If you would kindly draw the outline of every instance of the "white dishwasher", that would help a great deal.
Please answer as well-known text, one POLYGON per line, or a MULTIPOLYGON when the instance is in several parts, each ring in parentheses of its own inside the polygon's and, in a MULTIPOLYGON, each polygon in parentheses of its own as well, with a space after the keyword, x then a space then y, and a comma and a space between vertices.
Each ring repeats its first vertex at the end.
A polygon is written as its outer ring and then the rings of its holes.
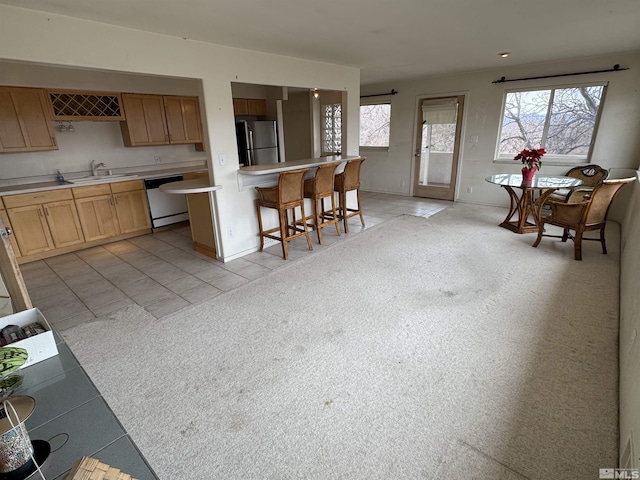
POLYGON ((159 187, 164 184, 183 180, 182 175, 175 175, 166 177, 146 179, 144 181, 153 228, 156 228, 188 220, 188 212, 185 195, 169 194, 160 191, 159 187))

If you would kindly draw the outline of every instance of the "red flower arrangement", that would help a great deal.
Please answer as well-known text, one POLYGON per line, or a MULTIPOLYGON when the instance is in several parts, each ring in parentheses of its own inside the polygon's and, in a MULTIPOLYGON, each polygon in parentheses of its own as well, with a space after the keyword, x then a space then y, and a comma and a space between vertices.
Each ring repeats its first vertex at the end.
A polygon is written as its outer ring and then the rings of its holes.
POLYGON ((529 169, 534 169, 539 170, 541 165, 541 157, 546 153, 545 149, 542 148, 538 149, 523 149, 519 154, 514 157, 514 160, 521 160, 524 166, 529 169))

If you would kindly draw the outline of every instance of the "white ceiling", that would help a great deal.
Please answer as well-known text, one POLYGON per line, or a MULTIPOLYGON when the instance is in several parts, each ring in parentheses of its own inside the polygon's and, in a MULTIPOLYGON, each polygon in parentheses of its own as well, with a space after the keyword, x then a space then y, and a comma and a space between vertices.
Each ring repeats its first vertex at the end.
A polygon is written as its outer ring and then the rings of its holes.
POLYGON ((361 84, 511 65, 533 63, 640 50, 640 0, 304 0, 0 0, 0 3, 212 43, 356 67, 361 69, 361 84), (504 50, 513 53, 504 60, 497 55, 504 50))

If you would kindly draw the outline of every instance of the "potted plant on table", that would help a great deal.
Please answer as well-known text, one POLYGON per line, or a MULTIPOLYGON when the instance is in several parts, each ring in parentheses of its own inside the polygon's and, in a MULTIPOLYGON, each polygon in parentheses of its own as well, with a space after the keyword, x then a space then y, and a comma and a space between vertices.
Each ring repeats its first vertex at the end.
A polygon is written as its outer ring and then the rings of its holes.
POLYGON ((545 149, 542 148, 538 149, 524 149, 513 158, 516 161, 520 160, 523 165, 522 171, 523 183, 527 184, 531 184, 535 172, 540 169, 542 156, 546 153, 545 149))

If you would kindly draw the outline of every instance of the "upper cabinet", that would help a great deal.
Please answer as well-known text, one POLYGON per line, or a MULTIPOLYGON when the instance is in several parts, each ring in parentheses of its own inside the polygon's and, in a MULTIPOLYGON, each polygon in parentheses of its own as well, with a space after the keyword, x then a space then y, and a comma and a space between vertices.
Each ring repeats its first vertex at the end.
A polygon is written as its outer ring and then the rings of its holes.
POLYGON ((266 116, 266 100, 262 99, 255 99, 237 98, 233 98, 234 111, 234 115, 266 116))
POLYGON ((138 94, 122 94, 124 113, 126 120, 120 123, 124 142, 126 146, 145 146, 175 144, 199 144, 203 142, 198 97, 166 96, 138 94))
POLYGON ((191 143, 201 143, 203 140, 198 97, 170 96, 164 96, 163 98, 170 143, 172 144, 191 143))
POLYGON ((44 90, 34 88, 0 87, 0 153, 9 153, 35 151, 54 150, 58 149, 52 126, 50 112, 44 90))
POLYGON ((124 110, 126 120, 120 123, 124 142, 125 146, 148 146, 170 144, 162 96, 155 95, 135 94, 122 94, 124 110))

